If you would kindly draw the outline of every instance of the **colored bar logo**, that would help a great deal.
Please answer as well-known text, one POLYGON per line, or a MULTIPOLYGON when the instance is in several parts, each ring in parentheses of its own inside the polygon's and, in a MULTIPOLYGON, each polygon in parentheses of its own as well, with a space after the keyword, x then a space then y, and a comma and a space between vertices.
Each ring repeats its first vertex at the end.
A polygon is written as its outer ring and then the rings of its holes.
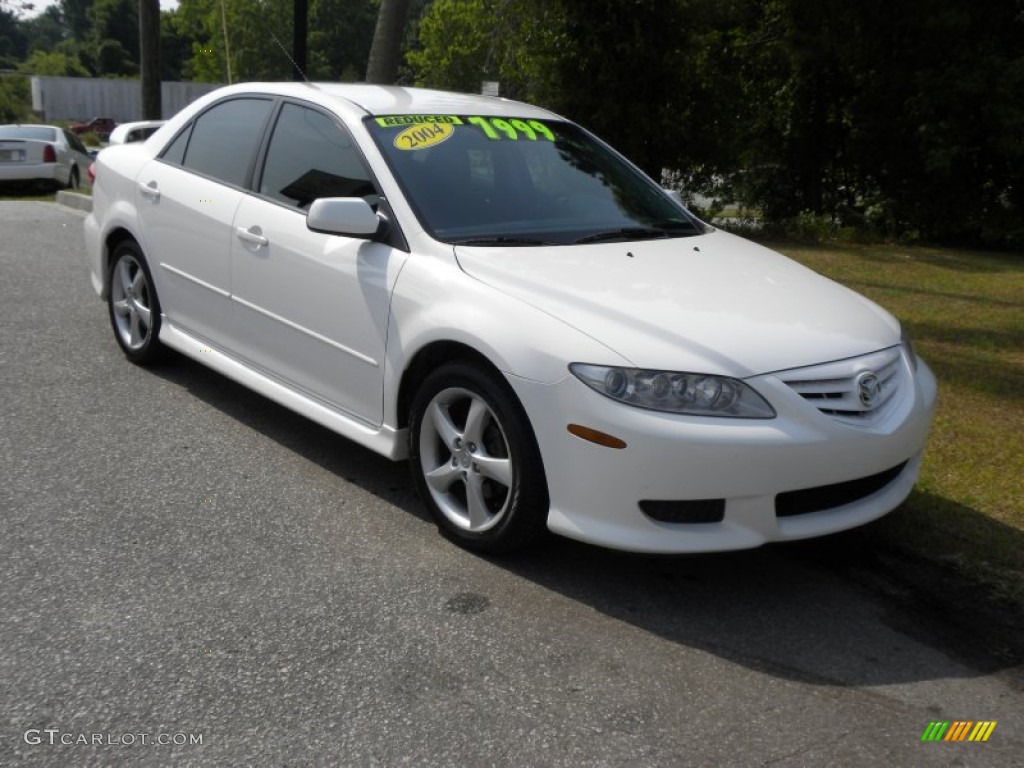
POLYGON ((921 742, 951 741, 956 742, 970 741, 975 742, 984 742, 988 740, 998 721, 931 721, 921 736, 921 742))

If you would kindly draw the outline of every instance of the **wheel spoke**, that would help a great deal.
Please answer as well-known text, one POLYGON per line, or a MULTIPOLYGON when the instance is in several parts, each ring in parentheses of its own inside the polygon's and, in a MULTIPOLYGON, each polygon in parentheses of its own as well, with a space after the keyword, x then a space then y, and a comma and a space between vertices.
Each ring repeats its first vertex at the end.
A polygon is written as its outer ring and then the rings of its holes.
POLYGON ((118 265, 118 274, 120 281, 123 295, 127 296, 130 295, 132 283, 131 272, 130 273, 131 266, 127 258, 122 258, 118 265))
POLYGON ((133 308, 130 312, 130 346, 135 347, 140 344, 143 338, 140 330, 139 315, 133 308))
POLYGON ((132 287, 136 296, 141 295, 145 286, 145 276, 141 268, 137 270, 135 277, 132 282, 132 287))
POLYGON ((451 461, 448 461, 429 472, 424 475, 427 482, 435 491, 442 493, 446 493, 455 482, 461 479, 461 471, 456 467, 452 465, 451 461))
POLYGON ((151 311, 140 302, 137 299, 134 303, 134 308, 140 319, 142 324, 148 329, 151 325, 151 311))
POLYGON ((491 514, 487 507, 483 494, 483 481, 480 476, 471 474, 467 480, 466 491, 467 505, 471 529, 478 529, 485 525, 490 520, 491 514))
POLYGON ((129 303, 127 299, 122 299, 113 302, 113 306, 114 310, 118 315, 123 316, 128 315, 130 311, 129 303))
POLYGON ((456 440, 461 437, 460 432, 451 420, 449 413, 438 403, 435 402, 430 405, 430 417, 435 429, 449 450, 454 450, 456 440))
POLYGON ((464 432, 464 437, 467 441, 480 444, 482 442, 483 432, 487 419, 490 415, 489 409, 481 398, 473 397, 467 416, 464 432))
POLYGON ((512 464, 511 459, 486 456, 474 455, 473 460, 478 469, 480 474, 501 484, 506 487, 511 487, 512 483, 512 464))

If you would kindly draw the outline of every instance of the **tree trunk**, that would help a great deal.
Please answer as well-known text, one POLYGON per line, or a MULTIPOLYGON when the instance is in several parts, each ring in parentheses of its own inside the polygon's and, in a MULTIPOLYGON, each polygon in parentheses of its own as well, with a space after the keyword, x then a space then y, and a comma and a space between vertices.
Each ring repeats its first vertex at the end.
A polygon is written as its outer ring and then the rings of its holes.
POLYGON ((162 118, 160 48, 160 13, 159 0, 139 0, 139 27, 142 103, 142 118, 148 120, 158 120, 162 118))
POLYGON ((381 0, 374 36, 369 56, 366 78, 367 83, 384 84, 393 84, 396 80, 406 19, 408 14, 409 0, 381 0))

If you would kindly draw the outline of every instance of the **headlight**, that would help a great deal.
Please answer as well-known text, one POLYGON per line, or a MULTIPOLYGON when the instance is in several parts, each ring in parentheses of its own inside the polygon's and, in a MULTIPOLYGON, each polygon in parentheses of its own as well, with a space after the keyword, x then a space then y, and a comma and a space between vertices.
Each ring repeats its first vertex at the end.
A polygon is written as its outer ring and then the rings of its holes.
POLYGON ((574 363, 568 367, 573 374, 592 389, 614 400, 638 407, 664 412, 703 416, 762 419, 775 418, 775 412, 765 399, 744 382, 734 378, 705 374, 613 367, 574 363))
POLYGON ((905 329, 901 329, 901 344, 907 356, 913 370, 916 371, 918 367, 918 358, 916 354, 911 341, 905 329))

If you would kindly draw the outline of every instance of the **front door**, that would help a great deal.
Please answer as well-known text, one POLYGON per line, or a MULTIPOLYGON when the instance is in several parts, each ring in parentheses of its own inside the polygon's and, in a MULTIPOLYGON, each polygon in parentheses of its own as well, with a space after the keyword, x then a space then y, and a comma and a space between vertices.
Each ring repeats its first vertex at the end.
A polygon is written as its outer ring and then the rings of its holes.
POLYGON ((305 210, 318 197, 362 196, 373 203, 379 198, 364 161, 346 131, 329 115, 302 105, 287 103, 282 108, 269 144, 256 194, 243 200, 234 217, 232 243, 233 298, 237 335, 233 345, 242 357, 303 391, 374 426, 382 422, 383 375, 391 290, 407 254, 384 243, 310 232, 305 225, 305 210))

